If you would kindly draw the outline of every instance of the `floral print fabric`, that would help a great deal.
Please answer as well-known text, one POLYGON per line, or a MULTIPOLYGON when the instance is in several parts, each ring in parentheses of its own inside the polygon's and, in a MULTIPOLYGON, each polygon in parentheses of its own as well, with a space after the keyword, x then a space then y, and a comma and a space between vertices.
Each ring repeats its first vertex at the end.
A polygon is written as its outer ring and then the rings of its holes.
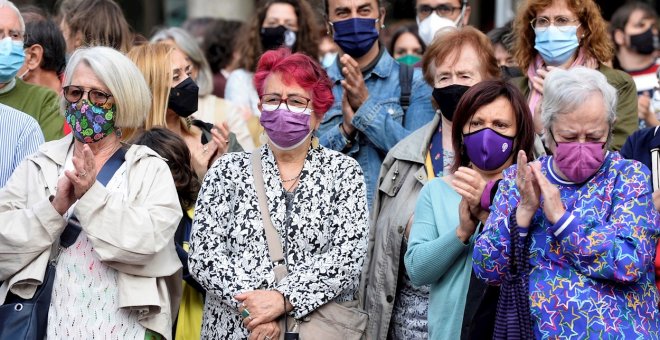
POLYGON ((263 289, 276 289, 284 294, 294 307, 292 315, 297 318, 303 317, 329 301, 341 302, 354 300, 368 244, 368 226, 365 185, 361 169, 354 159, 323 147, 309 149, 294 197, 290 228, 285 229, 286 197, 274 156, 267 145, 253 152, 260 152, 269 211, 273 225, 278 230, 283 245, 287 243, 288 276, 276 285, 254 186, 249 153, 229 153, 220 158, 207 173, 197 202, 191 238, 190 269, 197 280, 207 291, 202 333, 202 339, 247 339, 249 334, 238 312, 239 304, 233 297, 241 292, 263 289))
POLYGON ((114 131, 115 128, 114 123, 115 119, 116 105, 112 103, 106 103, 101 106, 94 105, 86 99, 82 99, 75 103, 69 103, 66 112, 66 120, 72 129, 75 138, 84 143, 91 143, 99 141, 114 131))
MULTIPOLYGON (((562 181, 552 170, 552 157, 541 157, 542 171, 553 185, 558 187, 566 212, 554 225, 549 223, 539 208, 533 219, 527 237, 531 238, 530 253, 529 296, 535 338, 590 339, 660 339, 660 316, 658 312, 658 291, 654 283, 653 264, 660 223, 660 218, 653 205, 648 169, 640 163, 623 159, 617 152, 609 152, 604 163, 591 180, 582 185, 562 181)), ((510 258, 511 240, 509 233, 509 218, 519 204, 520 195, 515 184, 516 165, 505 171, 485 228, 476 241, 473 265, 476 275, 491 284, 499 284, 507 271, 510 258)))

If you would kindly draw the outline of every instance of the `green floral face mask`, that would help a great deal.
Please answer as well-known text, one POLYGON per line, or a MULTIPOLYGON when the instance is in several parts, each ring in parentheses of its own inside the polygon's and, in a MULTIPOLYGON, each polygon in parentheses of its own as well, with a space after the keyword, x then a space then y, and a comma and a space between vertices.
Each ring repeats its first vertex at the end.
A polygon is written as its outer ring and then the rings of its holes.
POLYGON ((421 61, 422 58, 418 56, 410 54, 408 54, 396 59, 399 63, 404 64, 411 66, 413 66, 420 61, 421 61))

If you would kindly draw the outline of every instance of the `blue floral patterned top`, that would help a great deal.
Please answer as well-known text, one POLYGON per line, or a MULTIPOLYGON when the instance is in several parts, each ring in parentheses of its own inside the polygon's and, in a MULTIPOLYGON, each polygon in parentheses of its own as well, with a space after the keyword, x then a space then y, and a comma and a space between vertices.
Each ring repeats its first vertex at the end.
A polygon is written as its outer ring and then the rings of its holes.
MULTIPOLYGON (((654 284, 653 264, 660 219, 653 205, 648 169, 639 162, 623 159, 617 152, 609 152, 603 165, 587 183, 580 185, 564 181, 555 174, 551 168, 552 157, 541 157, 542 171, 552 183, 558 187, 566 210, 565 215, 553 225, 545 218, 540 208, 534 216, 527 237, 531 237, 529 287, 530 304, 536 338, 588 339, 660 339, 660 316, 658 312, 658 291, 654 284)), ((476 275, 491 284, 499 284, 506 272, 510 253, 509 218, 515 211, 521 197, 515 184, 516 166, 506 169, 485 228, 476 241, 473 266, 476 275)))

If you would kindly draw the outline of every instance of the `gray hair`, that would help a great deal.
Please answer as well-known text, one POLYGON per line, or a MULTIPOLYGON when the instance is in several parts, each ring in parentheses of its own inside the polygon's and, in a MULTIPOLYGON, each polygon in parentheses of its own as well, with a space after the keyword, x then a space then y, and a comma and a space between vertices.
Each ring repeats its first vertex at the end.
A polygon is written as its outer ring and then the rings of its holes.
POLYGON ((545 79, 544 84, 544 91, 541 117, 544 129, 548 132, 559 115, 565 114, 573 111, 583 104, 585 99, 595 93, 599 93, 602 95, 605 108, 605 114, 611 130, 616 118, 617 98, 617 93, 615 88, 607 82, 606 78, 603 74, 596 70, 580 66, 571 68, 570 71, 560 69, 556 69, 550 72, 545 79))
POLYGON ((0 0, 0 8, 5 8, 5 7, 9 8, 15 12, 18 18, 20 26, 20 30, 25 34, 25 23, 23 18, 19 10, 15 5, 14 3, 8 0, 0 0))
POLYGON ((173 40, 179 49, 190 58, 195 67, 198 69, 198 75, 195 81, 199 89, 199 96, 202 97, 212 93, 213 89, 213 85, 212 72, 203 52, 199 46, 195 38, 182 28, 176 27, 162 29, 155 33, 151 39, 151 43, 159 42, 165 40, 173 40))
MULTIPOLYGON (((151 107, 151 92, 141 72, 131 60, 119 51, 108 47, 96 46, 77 49, 71 57, 65 71, 63 86, 71 85, 73 75, 77 67, 82 63, 89 67, 100 81, 106 86, 113 96, 116 106, 115 127, 120 128, 137 128, 142 127, 151 107)), ((63 113, 68 103, 63 95, 60 104, 63 113)))

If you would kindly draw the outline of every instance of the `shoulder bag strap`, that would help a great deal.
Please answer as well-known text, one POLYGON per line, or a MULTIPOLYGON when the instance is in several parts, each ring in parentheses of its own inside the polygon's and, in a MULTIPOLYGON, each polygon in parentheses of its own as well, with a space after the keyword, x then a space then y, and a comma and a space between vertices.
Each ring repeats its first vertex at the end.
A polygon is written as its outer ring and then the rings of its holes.
POLYGON ((268 207, 260 155, 260 149, 255 149, 251 155, 251 160, 254 183, 259 205, 259 208, 263 223, 268 246, 269 254, 274 266, 275 275, 278 282, 287 275, 287 271, 286 266, 282 264, 284 259, 282 245, 280 240, 278 231, 273 226, 268 207))

